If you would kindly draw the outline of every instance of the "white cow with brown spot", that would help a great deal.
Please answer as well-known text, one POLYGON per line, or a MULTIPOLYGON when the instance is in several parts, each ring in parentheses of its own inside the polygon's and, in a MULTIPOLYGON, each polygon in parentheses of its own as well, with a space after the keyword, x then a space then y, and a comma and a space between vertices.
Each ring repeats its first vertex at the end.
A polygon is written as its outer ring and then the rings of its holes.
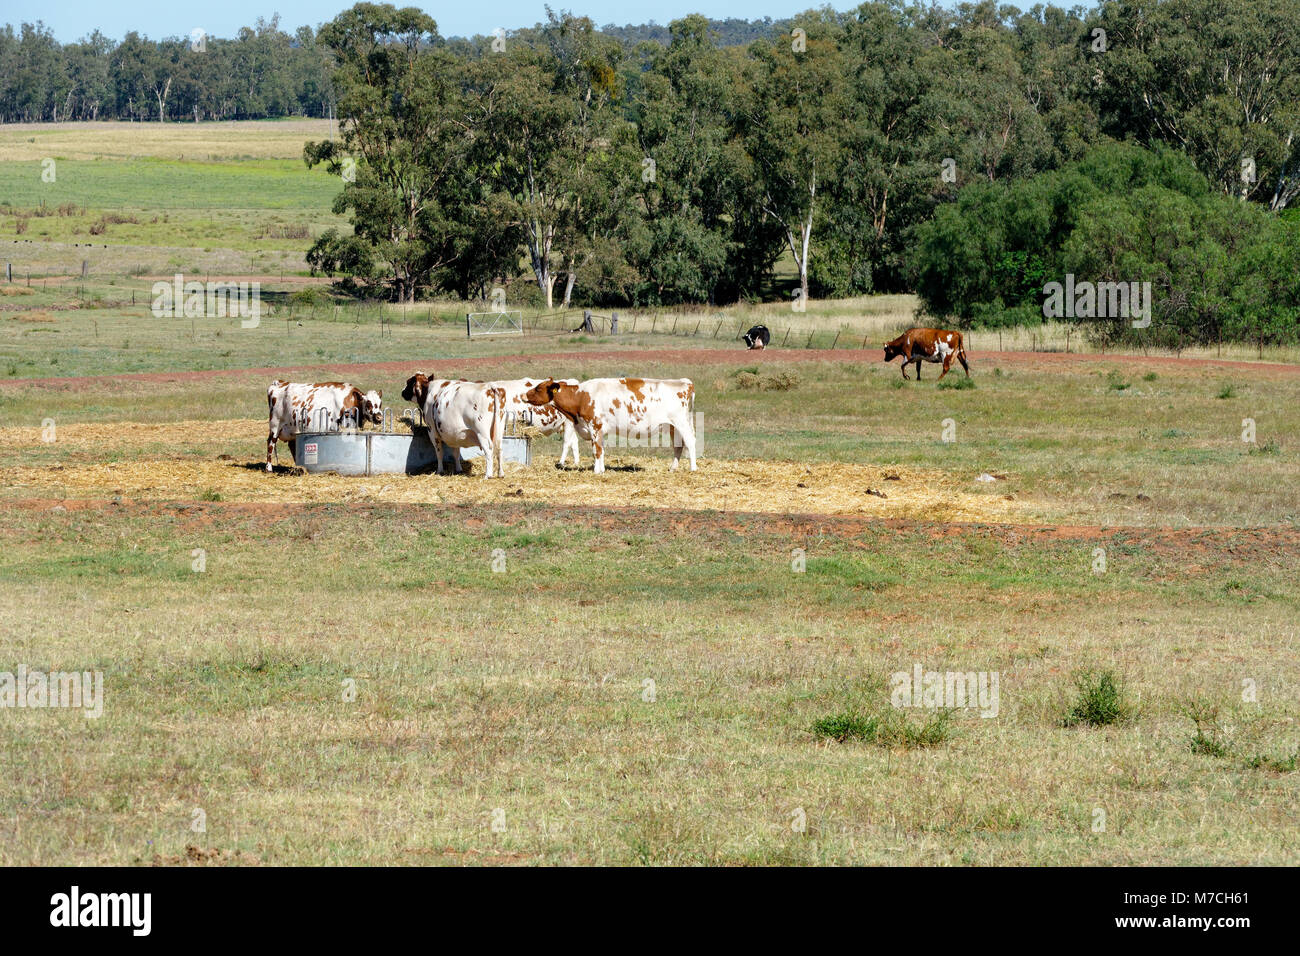
MULTIPOLYGON (((527 393, 539 384, 541 380, 527 379, 490 382, 485 384, 502 388, 505 395, 505 405, 507 420, 513 415, 520 424, 535 428, 544 435, 563 431, 560 465, 564 465, 571 452, 575 466, 579 464, 578 438, 572 422, 551 404, 535 405, 527 400, 527 393)), ((577 386, 577 379, 567 379, 559 381, 577 386)))
POLYGON ((336 382, 318 383, 292 383, 277 379, 268 387, 267 396, 269 415, 269 426, 267 444, 266 471, 273 471, 272 458, 278 459, 278 441, 291 442, 297 434, 325 427, 332 429, 341 428, 347 418, 359 429, 368 422, 378 424, 382 422, 382 392, 378 390, 364 392, 349 383, 336 382))
POLYGON ((693 422, 694 386, 690 379, 666 380, 631 378, 589 379, 577 384, 549 379, 527 392, 527 400, 536 406, 551 404, 572 423, 578 435, 592 442, 596 474, 604 471, 604 450, 609 439, 646 440, 661 429, 668 429, 673 439, 674 457, 669 470, 677 469, 683 450, 688 452, 691 472, 696 470, 696 439, 693 422))
POLYGON ((403 400, 414 401, 420 407, 434 447, 438 474, 443 474, 443 446, 454 448, 457 471, 464 472, 464 463, 459 450, 468 447, 478 447, 483 454, 485 465, 484 478, 503 477, 501 465, 501 440, 504 426, 505 392, 498 384, 459 380, 432 380, 421 372, 409 377, 402 394, 403 400))

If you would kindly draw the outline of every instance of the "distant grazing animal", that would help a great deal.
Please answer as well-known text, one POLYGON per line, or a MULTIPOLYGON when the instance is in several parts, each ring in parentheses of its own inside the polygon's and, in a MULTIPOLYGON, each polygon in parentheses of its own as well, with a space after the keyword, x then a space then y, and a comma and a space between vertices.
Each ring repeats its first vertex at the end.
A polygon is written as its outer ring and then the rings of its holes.
POLYGON ((503 477, 501 465, 501 443, 506 403, 505 390, 497 383, 472 382, 463 380, 431 380, 421 372, 409 377, 402 394, 403 400, 414 401, 420 407, 434 447, 438 474, 444 474, 443 446, 454 448, 457 472, 463 472, 464 465, 460 449, 477 446, 482 452, 485 464, 484 478, 503 477))
POLYGON ((578 435, 592 441, 595 473, 603 473, 605 444, 609 437, 648 442, 653 434, 666 426, 672 433, 674 456, 670 469, 677 469, 683 449, 688 452, 691 472, 696 470, 696 440, 693 425, 694 386, 690 379, 666 380, 630 378, 589 379, 576 385, 550 379, 537 385, 527 393, 527 400, 535 405, 551 404, 572 422, 578 435))
POLYGON ((757 325, 748 330, 743 337, 749 350, 761 350, 765 349, 772 339, 769 331, 765 326, 757 325))
POLYGON ((933 363, 942 362, 943 368, 939 378, 947 374, 955 357, 960 363, 969 379, 970 373, 961 333, 957 331, 923 328, 912 328, 884 346, 884 361, 889 362, 901 355, 904 359, 901 369, 904 380, 908 378, 906 370, 909 363, 916 365, 916 380, 920 382, 920 367, 922 361, 933 363))
POLYGON ((341 428, 346 417, 360 429, 367 421, 378 425, 382 420, 382 391, 374 390, 363 393, 350 383, 291 383, 277 379, 268 388, 269 427, 267 445, 266 471, 273 471, 272 457, 278 458, 277 441, 289 442, 292 455, 292 439, 298 434, 322 427, 341 428))
MULTIPOLYGON (((564 465, 571 452, 575 466, 579 464, 578 438, 571 421, 550 404, 538 406, 528 402, 527 393, 538 384, 540 380, 521 379, 485 383, 500 387, 505 391, 505 410, 507 417, 514 415, 520 424, 538 429, 543 435, 563 431, 563 440, 560 464, 564 465)), ((573 385, 579 384, 577 379, 560 380, 573 385)))

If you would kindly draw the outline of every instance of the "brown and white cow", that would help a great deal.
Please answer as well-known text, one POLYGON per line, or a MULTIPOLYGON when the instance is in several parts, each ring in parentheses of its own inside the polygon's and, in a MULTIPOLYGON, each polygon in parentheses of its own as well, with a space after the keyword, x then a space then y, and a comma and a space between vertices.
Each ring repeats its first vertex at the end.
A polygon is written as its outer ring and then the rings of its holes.
MULTIPOLYGON (((520 424, 536 428, 544 435, 563 431, 562 449, 560 464, 564 465, 571 452, 575 466, 579 464, 578 438, 572 422, 551 404, 535 405, 528 401, 527 393, 541 381, 527 378, 486 383, 503 389, 505 394, 505 406, 507 421, 512 414, 520 424)), ((560 380, 571 385, 578 385, 577 379, 560 380)))
POLYGON ((630 378, 589 379, 577 384, 549 379, 527 392, 527 401, 539 406, 550 403, 572 422, 578 435, 592 441, 595 473, 604 472, 604 451, 608 438, 647 439, 662 428, 668 427, 673 437, 674 457, 669 469, 677 469, 683 448, 688 452, 691 472, 696 470, 696 440, 693 423, 694 386, 690 379, 666 380, 630 378))
POLYGON ((505 392, 498 384, 459 380, 432 380, 422 373, 417 373, 409 378, 402 393, 403 399, 416 402, 423 414, 435 452, 438 474, 443 474, 443 446, 454 448, 457 471, 464 471, 464 463, 460 453, 461 448, 477 446, 482 452, 485 464, 484 479, 503 476, 501 465, 501 440, 504 426, 505 392))
POLYGON ((346 417, 359 428, 368 422, 378 424, 382 421, 382 392, 378 390, 364 392, 349 383, 334 382, 320 383, 292 383, 277 379, 268 387, 267 396, 269 415, 269 426, 267 444, 266 471, 273 471, 272 458, 278 459, 277 441, 292 442, 295 435, 326 425, 331 428, 341 428, 346 417))
POLYGON ((920 381, 920 362, 942 363, 943 367, 940 378, 947 374, 955 357, 960 363, 969 379, 970 374, 963 342, 962 334, 958 331, 924 328, 912 328, 884 346, 884 361, 889 362, 901 355, 905 359, 901 366, 904 379, 908 379, 906 372, 907 364, 916 364, 916 380, 920 381))

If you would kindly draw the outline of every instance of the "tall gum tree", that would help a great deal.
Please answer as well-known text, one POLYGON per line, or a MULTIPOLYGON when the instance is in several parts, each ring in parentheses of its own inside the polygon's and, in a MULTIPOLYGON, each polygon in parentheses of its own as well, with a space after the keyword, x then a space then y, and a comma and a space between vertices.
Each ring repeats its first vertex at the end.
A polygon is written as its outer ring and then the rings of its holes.
POLYGON ((797 268, 802 301, 808 301, 808 269, 814 229, 822 214, 819 203, 824 182, 837 174, 843 155, 846 107, 844 75, 833 14, 807 14, 795 20, 798 32, 778 42, 758 41, 750 47, 749 77, 752 94, 738 115, 739 131, 752 162, 763 214, 778 222, 797 268))

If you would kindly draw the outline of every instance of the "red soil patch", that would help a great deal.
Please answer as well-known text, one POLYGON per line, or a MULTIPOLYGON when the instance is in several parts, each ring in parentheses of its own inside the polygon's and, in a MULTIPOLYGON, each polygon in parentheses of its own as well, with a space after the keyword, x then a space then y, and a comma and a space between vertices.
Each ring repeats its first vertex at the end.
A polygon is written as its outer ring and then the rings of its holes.
MULTIPOLYGON (((748 365, 758 361, 880 363, 883 355, 879 349, 795 350, 772 349, 760 353, 741 349, 684 349, 594 350, 440 359, 414 359, 398 362, 304 365, 284 367, 120 374, 96 376, 0 380, 0 387, 38 387, 60 389, 98 384, 143 383, 182 383, 233 377, 294 378, 313 379, 325 373, 335 377, 362 379, 369 374, 394 373, 405 376, 417 369, 453 376, 470 369, 510 364, 583 361, 652 362, 688 365, 748 365)), ((1104 365, 1248 371, 1267 376, 1300 375, 1300 365, 1166 356, 1016 352, 970 352, 970 361, 977 375, 995 366, 1040 370, 1073 366, 1104 365)))

